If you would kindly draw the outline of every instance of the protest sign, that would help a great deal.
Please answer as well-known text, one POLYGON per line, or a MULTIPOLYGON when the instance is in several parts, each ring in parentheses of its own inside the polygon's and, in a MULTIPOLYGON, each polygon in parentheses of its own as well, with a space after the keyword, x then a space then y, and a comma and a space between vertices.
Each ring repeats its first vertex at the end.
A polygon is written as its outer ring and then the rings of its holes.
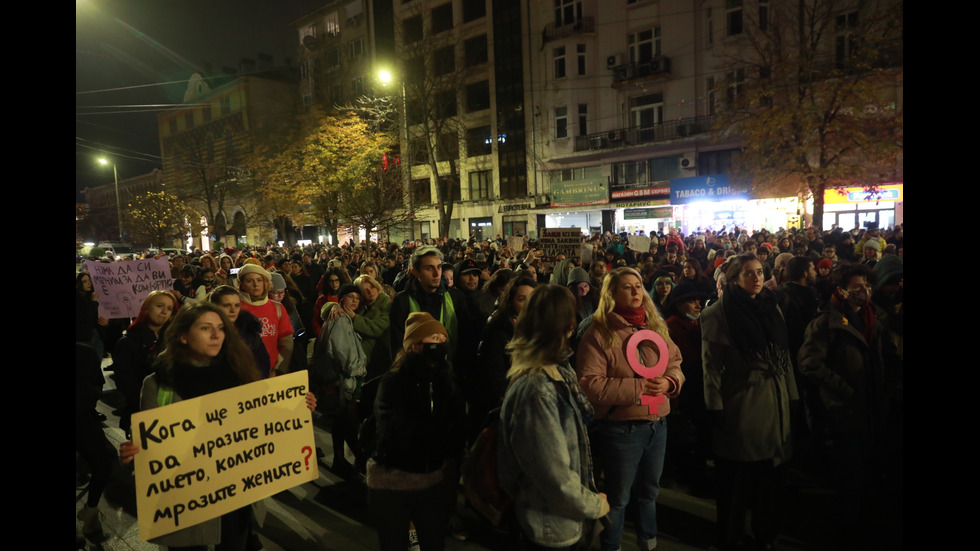
POLYGON ((507 236, 506 238, 508 246, 512 252, 516 254, 523 250, 524 247, 525 237, 521 236, 507 236))
POLYGON ((638 252, 649 252, 650 243, 651 241, 649 237, 636 235, 629 235, 628 238, 629 245, 632 250, 638 252))
POLYGON ((173 281, 168 260, 164 258, 107 263, 86 261, 86 269, 92 279, 94 290, 99 296, 99 315, 108 319, 117 318, 135 318, 139 312, 142 302, 152 290, 173 290, 173 281))
POLYGON ((540 247, 543 251, 545 261, 554 262, 555 258, 558 254, 563 254, 568 258, 575 258, 579 257, 581 251, 582 233, 580 228, 545 228, 540 230, 540 247))
POLYGON ((135 458, 138 524, 141 538, 146 541, 217 517, 318 477, 312 417, 305 401, 308 385, 308 371, 299 371, 133 414, 132 421, 134 444, 141 449, 135 458))

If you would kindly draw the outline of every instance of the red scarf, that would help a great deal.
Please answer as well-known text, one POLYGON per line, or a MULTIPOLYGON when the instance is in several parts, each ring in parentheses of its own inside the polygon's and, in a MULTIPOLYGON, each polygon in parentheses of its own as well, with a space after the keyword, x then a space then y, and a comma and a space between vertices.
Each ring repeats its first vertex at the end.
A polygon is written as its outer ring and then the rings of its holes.
POLYGON ((646 327, 646 311, 642 305, 636 308, 615 306, 613 312, 621 316, 630 324, 637 327, 646 327))

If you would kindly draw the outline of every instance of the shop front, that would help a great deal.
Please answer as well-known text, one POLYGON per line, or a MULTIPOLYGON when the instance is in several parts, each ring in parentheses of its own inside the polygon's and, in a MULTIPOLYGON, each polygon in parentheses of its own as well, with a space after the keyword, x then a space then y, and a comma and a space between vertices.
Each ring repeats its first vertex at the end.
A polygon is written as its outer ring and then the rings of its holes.
POLYGON ((903 222, 903 210, 904 196, 903 183, 896 182, 882 184, 870 191, 862 187, 851 187, 825 191, 824 202, 823 228, 829 229, 835 226, 848 230, 855 228, 864 228, 871 224, 876 224, 881 228, 887 228, 903 222))

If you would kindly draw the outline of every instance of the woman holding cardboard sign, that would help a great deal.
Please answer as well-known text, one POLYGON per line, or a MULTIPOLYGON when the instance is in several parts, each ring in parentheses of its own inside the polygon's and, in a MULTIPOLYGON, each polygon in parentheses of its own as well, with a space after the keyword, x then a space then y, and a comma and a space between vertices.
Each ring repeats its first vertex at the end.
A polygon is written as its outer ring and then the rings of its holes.
MULTIPOLYGON (((233 324, 221 308, 210 303, 202 302, 188 305, 181 309, 164 334, 165 348, 158 358, 155 373, 144 380, 141 395, 141 409, 146 410, 166 405, 184 399, 194 398, 260 380, 252 353, 238 336, 233 324)), ((219 517, 163 536, 153 542, 173 549, 206 549, 208 544, 217 544, 216 551, 244 550, 250 531, 251 507, 245 507, 219 517)), ((120 445, 120 456, 123 463, 130 463, 139 450, 133 442, 125 442, 120 445)), ((308 393, 307 405, 315 408, 315 399, 308 393)))
POLYGON ((627 504, 630 500, 631 490, 635 488, 638 511, 636 526, 639 548, 646 550, 656 549, 657 529, 655 501, 659 492, 659 479, 662 471, 667 439, 665 417, 669 412, 669 398, 679 395, 684 379, 679 348, 670 340, 667 327, 645 289, 640 274, 631 268, 619 268, 612 271, 604 280, 599 304, 591 325, 583 336, 577 351, 577 370, 580 384, 594 407, 596 418, 602 423, 598 432, 598 449, 606 475, 607 491, 610 507, 609 524, 600 536, 601 549, 612 551, 620 547, 627 504))

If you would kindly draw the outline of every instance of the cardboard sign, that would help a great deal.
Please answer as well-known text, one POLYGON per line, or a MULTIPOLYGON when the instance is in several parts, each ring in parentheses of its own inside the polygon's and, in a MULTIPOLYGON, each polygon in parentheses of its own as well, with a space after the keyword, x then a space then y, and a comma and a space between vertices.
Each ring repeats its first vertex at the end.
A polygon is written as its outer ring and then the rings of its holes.
POLYGON ((507 245, 514 254, 518 253, 524 249, 525 237, 523 236, 506 236, 507 245))
POLYGON ((563 254, 568 258, 576 258, 581 254, 582 234, 580 228, 546 228, 540 230, 540 237, 539 242, 544 254, 544 261, 553 262, 558 254, 563 254))
POLYGON ((134 442, 140 449, 135 458, 138 523, 141 539, 145 541, 212 519, 318 477, 312 417, 305 401, 308 385, 308 371, 300 371, 133 414, 132 421, 134 442))
MULTIPOLYGON (((666 369, 669 356, 668 346, 664 338, 653 330, 643 329, 633 334, 627 341, 626 356, 632 370, 643 378, 653 378, 662 376, 666 369), (658 360, 654 366, 645 366, 641 361, 638 348, 642 342, 647 340, 651 341, 657 346, 658 360)), ((653 396, 644 394, 641 398, 641 403, 648 406, 650 414, 654 415, 659 414, 659 407, 667 401, 664 395, 653 396)))
POLYGON ((92 279, 94 290, 99 296, 99 315, 108 319, 117 318, 133 318, 137 316, 143 301, 150 292, 156 290, 173 290, 173 283, 168 259, 162 258, 108 263, 86 261, 86 269, 92 279))
POLYGON ((639 252, 648 252, 649 250, 651 240, 648 236, 630 235, 628 236, 629 246, 632 250, 639 252))

